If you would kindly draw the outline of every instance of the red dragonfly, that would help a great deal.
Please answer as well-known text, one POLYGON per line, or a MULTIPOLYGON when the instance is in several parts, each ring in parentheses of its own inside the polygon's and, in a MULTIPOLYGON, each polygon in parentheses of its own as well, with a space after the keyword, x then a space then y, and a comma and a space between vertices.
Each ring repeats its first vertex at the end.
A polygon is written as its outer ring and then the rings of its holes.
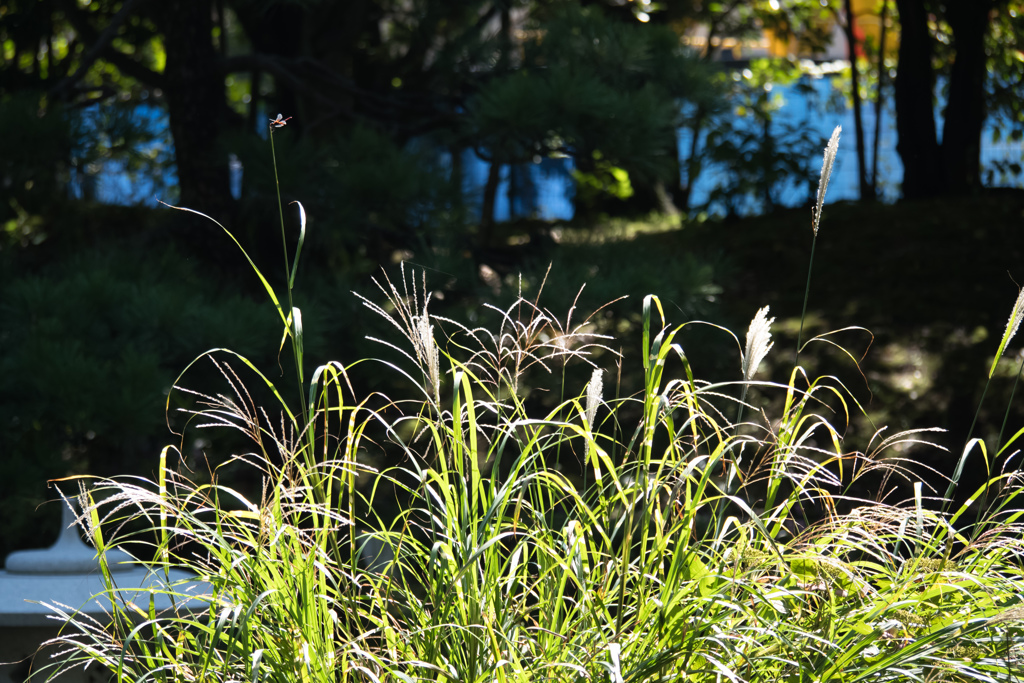
POLYGON ((280 128, 286 126, 288 120, 294 117, 282 118, 282 114, 279 113, 276 119, 270 119, 270 125, 276 128, 280 128))

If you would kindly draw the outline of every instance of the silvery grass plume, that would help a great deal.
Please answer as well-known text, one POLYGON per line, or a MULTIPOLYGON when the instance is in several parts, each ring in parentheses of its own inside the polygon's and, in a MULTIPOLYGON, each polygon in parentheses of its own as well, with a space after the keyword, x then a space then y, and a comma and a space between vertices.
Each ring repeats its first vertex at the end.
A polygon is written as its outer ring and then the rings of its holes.
POLYGON ((816 244, 816 240, 824 199, 838 150, 839 139, 841 132, 841 126, 837 126, 834 130, 825 149, 816 203, 812 211, 812 230, 813 234, 811 252, 809 263, 807 280, 794 360, 794 364, 798 364, 803 337, 803 328, 805 320, 816 244))
POLYGON ((415 337, 414 344, 421 366, 425 366, 434 392, 434 401, 440 401, 440 372, 438 347, 434 338, 433 330, 427 310, 426 302, 420 315, 415 316, 415 337))
POLYGON ((837 126, 834 130, 825 149, 815 208, 812 217, 812 226, 815 237, 819 226, 821 213, 825 195, 837 154, 840 135, 841 133, 841 126, 837 126))
MULTIPOLYGON (((602 343, 611 336, 594 332, 593 316, 610 303, 600 307, 580 323, 573 323, 572 319, 582 287, 564 322, 538 303, 547 278, 547 273, 533 301, 523 298, 521 281, 518 299, 507 309, 503 310, 485 302, 483 307, 499 315, 502 321, 496 332, 483 327, 461 330, 475 340, 476 349, 466 363, 483 381, 516 396, 520 394, 520 381, 530 367, 535 367, 548 374, 553 372, 552 362, 556 360, 563 364, 572 358, 581 358, 589 364, 594 365, 588 358, 593 350, 600 349, 617 357, 621 354, 602 343)), ((457 324, 449 319, 444 319, 447 324, 457 324)))
POLYGON ((757 371, 760 364, 772 347, 770 327, 776 318, 768 318, 769 306, 765 306, 757 311, 749 326, 746 337, 746 347, 741 356, 741 369, 744 383, 741 393, 736 422, 741 422, 747 393, 749 388, 749 383, 757 371))
POLYGON ((427 384, 425 391, 435 404, 439 404, 440 378, 439 351, 434 335, 428 308, 433 293, 427 290, 425 273, 421 273, 421 285, 417 285, 415 274, 408 276, 403 262, 400 269, 402 292, 384 273, 382 281, 372 279, 391 304, 393 311, 389 312, 360 294, 355 293, 365 306, 393 325, 411 344, 415 357, 404 349, 390 342, 373 337, 366 338, 396 350, 415 364, 423 374, 427 384), (432 389, 434 396, 429 396, 432 389))
POLYGON ((1006 348, 1016 333, 1024 316, 1024 287, 1019 292, 1009 318, 1002 338, 989 372, 989 379, 993 376, 997 365, 1006 348))
MULTIPOLYGON (((976 443, 982 439, 972 440, 973 433, 986 395, 999 362, 1004 353, 1006 348, 1016 333, 1024 316, 1024 288, 1021 288, 1012 310, 998 348, 996 352, 989 370, 987 379, 975 412, 960 459, 957 464, 953 478, 947 490, 943 506, 943 511, 951 499, 951 495, 956 487, 967 457, 976 443)), ((1003 436, 1009 415, 1021 370, 1018 369, 1004 417, 997 439, 995 453, 999 454, 1003 436)), ((987 498, 987 488, 981 498, 983 508, 987 498)), ((1020 367, 1024 369, 1024 359, 1020 367)))
MULTIPOLYGON (((1014 306, 1003 337, 1004 341, 994 361, 989 373, 989 379, 994 374, 995 366, 1003 352, 1015 334, 1024 316, 1024 288, 1021 288, 1014 306)), ((1004 419, 997 440, 997 452, 1003 449, 1002 440, 1008 420, 1015 392, 1024 368, 1024 354, 1022 354, 1021 362, 1015 375, 1014 382, 1004 415, 1004 419)))
POLYGON ((588 425, 593 427, 597 410, 602 401, 603 387, 603 371, 597 368, 592 371, 592 376, 587 386, 586 397, 586 414, 588 425))
POLYGON ((757 311, 749 326, 746 337, 746 348, 741 359, 741 365, 744 381, 750 381, 753 377, 762 361, 772 347, 770 327, 776 318, 768 318, 769 306, 766 306, 757 311))

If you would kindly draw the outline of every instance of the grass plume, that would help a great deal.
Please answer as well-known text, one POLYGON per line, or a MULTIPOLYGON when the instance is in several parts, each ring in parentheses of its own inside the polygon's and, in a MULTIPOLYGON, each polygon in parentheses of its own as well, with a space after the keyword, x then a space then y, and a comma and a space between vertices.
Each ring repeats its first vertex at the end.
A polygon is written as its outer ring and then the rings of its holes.
POLYGON ((742 422, 742 416, 748 390, 751 382, 761 363, 775 344, 771 340, 770 328, 775 318, 767 318, 769 307, 765 306, 757 311, 749 326, 746 336, 746 346, 741 355, 741 371, 743 379, 742 390, 738 406, 736 423, 742 422))
POLYGON ((798 364, 802 344, 804 323, 809 296, 812 271, 817 237, 825 195, 837 154, 841 130, 841 126, 836 126, 825 148, 816 202, 812 210, 812 245, 809 262, 807 280, 806 284, 794 361, 794 364, 798 364))

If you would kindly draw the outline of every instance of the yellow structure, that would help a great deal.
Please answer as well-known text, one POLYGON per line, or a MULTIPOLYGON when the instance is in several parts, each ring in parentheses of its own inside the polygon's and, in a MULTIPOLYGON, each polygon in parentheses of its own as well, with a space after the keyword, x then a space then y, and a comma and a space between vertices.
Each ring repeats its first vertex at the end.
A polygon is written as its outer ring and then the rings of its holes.
MULTIPOLYGON (((851 5, 854 16, 855 34, 861 47, 860 55, 865 55, 864 45, 870 46, 869 56, 874 56, 876 48, 881 38, 882 17, 881 16, 882 0, 852 0, 851 5)), ((803 54, 796 42, 779 39, 769 31, 765 31, 769 55, 773 57, 797 56, 802 57, 821 57, 826 55, 803 54)), ((898 46, 899 30, 894 18, 895 8, 894 0, 883 0, 888 3, 885 53, 894 52, 898 46)), ((846 58, 848 54, 848 48, 842 26, 834 19, 832 29, 833 39, 827 56, 846 58)), ((844 16, 842 0, 830 0, 833 8, 844 16)), ((847 18, 842 16, 843 22, 847 18)))

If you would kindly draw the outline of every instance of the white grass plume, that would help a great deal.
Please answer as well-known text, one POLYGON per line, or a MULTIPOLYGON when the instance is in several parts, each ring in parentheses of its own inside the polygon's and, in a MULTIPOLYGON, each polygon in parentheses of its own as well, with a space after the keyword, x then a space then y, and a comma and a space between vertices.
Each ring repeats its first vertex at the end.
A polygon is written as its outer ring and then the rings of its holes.
POLYGON ((435 402, 440 400, 440 376, 439 353, 434 337, 433 330, 425 303, 421 314, 414 316, 415 324, 415 336, 413 340, 416 351, 422 367, 424 366, 433 390, 435 402))
POLYGON ((602 401, 603 387, 603 371, 595 367, 592 373, 591 379, 587 385, 586 398, 586 415, 588 424, 592 427, 595 419, 597 410, 602 401))
POLYGON ((439 400, 440 382, 439 349, 434 337, 434 327, 431 323, 432 319, 428 312, 428 306, 433 294, 427 290, 425 273, 421 273, 421 286, 417 285, 416 275, 407 276, 404 261, 401 265, 401 291, 384 273, 382 281, 372 279, 391 304, 390 312, 359 294, 355 294, 365 306, 393 325, 412 345, 413 354, 390 342, 371 337, 367 339, 379 342, 397 351, 417 365, 427 381, 426 393, 436 404, 439 400))
POLYGON ((1007 324, 1005 336, 1007 344, 1012 340, 1019 328, 1021 322, 1024 317, 1024 287, 1019 292, 1007 324))
POLYGON ((841 126, 837 126, 834 130, 825 149, 815 208, 812 217, 812 225, 814 236, 816 236, 819 226, 821 213, 825 195, 837 154, 840 135, 841 133, 841 126))
POLYGON ((757 311, 749 326, 746 337, 746 348, 741 358, 741 365, 744 381, 750 381, 756 373, 760 364, 772 347, 770 327, 776 318, 768 318, 769 306, 766 306, 757 311))
POLYGON ((988 375, 990 379, 995 371, 996 367, 1006 348, 1012 340, 1018 330, 1024 315, 1024 288, 1021 288, 1010 315, 1005 330, 988 375))

